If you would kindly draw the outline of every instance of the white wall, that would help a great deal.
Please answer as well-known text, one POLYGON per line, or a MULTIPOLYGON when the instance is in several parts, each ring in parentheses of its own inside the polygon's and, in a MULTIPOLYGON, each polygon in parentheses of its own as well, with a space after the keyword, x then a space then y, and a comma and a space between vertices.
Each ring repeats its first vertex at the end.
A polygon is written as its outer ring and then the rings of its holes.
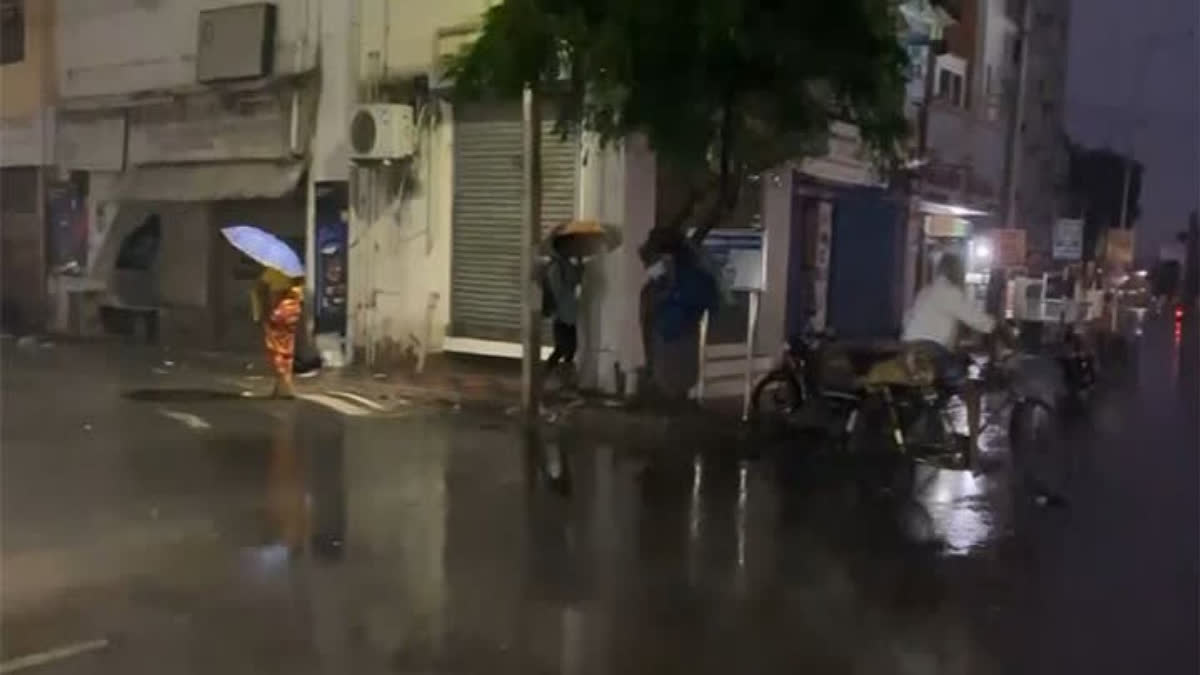
MULTIPOLYGON (((58 0, 58 84, 60 97, 65 98, 126 94, 149 90, 172 90, 196 85, 195 72, 198 17, 200 10, 245 4, 244 0, 58 0)), ((316 64, 316 38, 322 7, 328 0, 275 0, 278 10, 275 68, 279 75, 311 70, 316 64)))
MULTIPOLYGON (((383 198, 374 205, 385 215, 371 220, 360 197, 383 172, 356 169, 352 178, 349 265, 349 331, 351 349, 371 361, 382 362, 417 353, 423 344, 431 353, 441 350, 449 320, 450 269, 453 168, 453 112, 449 104, 439 104, 440 122, 420 132, 419 146, 411 168, 417 189, 400 205, 383 198)), ((481 0, 359 0, 348 29, 357 48, 350 66, 357 74, 357 83, 348 93, 352 101, 357 100, 365 83, 377 77, 401 77, 433 73, 438 31, 479 20, 488 3, 481 0)), ((322 160, 321 172, 337 159, 322 160)))
MULTIPOLYGON (((430 351, 440 351, 449 320, 450 242, 452 198, 453 116, 448 104, 441 104, 442 123, 422 133, 413 166, 414 192, 400 204, 386 198, 375 205, 383 214, 371 221, 361 202, 352 205, 350 226, 349 275, 350 330, 352 347, 385 361, 405 353, 415 353, 421 344, 427 344, 430 351), (431 303, 435 306, 431 315, 428 308, 431 303)), ((359 193, 369 188, 370 177, 361 168, 355 175, 359 193)))

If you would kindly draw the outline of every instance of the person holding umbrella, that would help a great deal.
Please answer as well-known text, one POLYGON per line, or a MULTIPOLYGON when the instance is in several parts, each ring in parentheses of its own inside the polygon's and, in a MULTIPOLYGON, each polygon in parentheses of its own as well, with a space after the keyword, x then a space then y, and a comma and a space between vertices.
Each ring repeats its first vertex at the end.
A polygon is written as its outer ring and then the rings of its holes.
POLYGON ((552 319, 553 327, 554 348, 545 365, 547 375, 554 372, 560 364, 564 365, 568 373, 573 373, 573 364, 578 345, 578 295, 582 278, 582 266, 578 259, 567 256, 569 251, 564 239, 559 238, 552 240, 550 255, 543 276, 543 316, 552 319))
POLYGON ((567 364, 569 373, 573 376, 573 365, 578 346, 578 327, 579 299, 583 273, 583 259, 602 254, 618 246, 621 240, 620 231, 612 226, 589 220, 576 220, 563 223, 553 229, 549 236, 549 259, 542 273, 543 293, 542 315, 553 320, 554 348, 546 363, 546 374, 552 373, 561 364, 567 364))
POLYGON ((294 399, 293 369, 296 343, 296 332, 302 313, 304 294, 303 284, 304 266, 296 253, 287 243, 270 233, 251 226, 235 226, 222 229, 222 233, 232 245, 265 267, 251 294, 253 320, 261 324, 264 335, 264 345, 269 363, 276 376, 272 397, 294 399))

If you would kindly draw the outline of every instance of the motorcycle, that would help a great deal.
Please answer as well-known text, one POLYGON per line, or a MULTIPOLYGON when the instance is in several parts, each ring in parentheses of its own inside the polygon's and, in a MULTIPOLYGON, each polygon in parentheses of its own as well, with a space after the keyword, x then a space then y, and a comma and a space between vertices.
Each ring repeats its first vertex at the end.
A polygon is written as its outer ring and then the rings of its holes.
POLYGON ((778 428, 792 427, 811 431, 820 430, 836 432, 830 425, 837 426, 859 404, 860 396, 854 378, 844 371, 840 377, 832 374, 840 363, 834 355, 839 349, 836 336, 832 331, 815 329, 810 326, 803 332, 790 338, 784 345, 777 365, 757 382, 752 392, 750 417, 762 427, 774 426, 778 428))
MULTIPOLYGON (((978 449, 970 443, 961 387, 937 379, 932 357, 918 345, 906 345, 898 355, 877 361, 862 378, 861 405, 855 409, 847 426, 847 446, 852 450, 861 448, 865 431, 883 429, 888 452, 942 469, 983 472, 978 449)), ((1042 501, 1064 501, 1077 468, 1077 459, 1069 446, 1061 443, 1060 410, 1071 395, 1069 375, 1061 357, 1017 351, 1002 353, 994 348, 987 353, 970 355, 969 377, 972 386, 993 397, 989 419, 981 420, 980 434, 998 420, 1006 421, 1010 448, 1020 480, 1015 482, 1042 501)))

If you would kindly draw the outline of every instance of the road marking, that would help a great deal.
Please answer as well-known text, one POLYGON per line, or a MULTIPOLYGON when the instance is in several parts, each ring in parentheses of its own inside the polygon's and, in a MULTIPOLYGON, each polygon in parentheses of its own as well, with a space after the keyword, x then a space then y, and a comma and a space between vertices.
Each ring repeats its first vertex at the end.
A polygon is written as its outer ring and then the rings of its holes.
POLYGON ((0 674, 12 673, 27 669, 44 665, 107 648, 110 644, 106 638, 87 641, 70 644, 16 658, 0 663, 0 674))
POLYGON ((208 430, 213 427, 207 420, 195 414, 165 409, 159 409, 160 414, 168 418, 181 423, 194 430, 208 430))
POLYGON ((348 402, 337 397, 318 393, 312 394, 300 394, 298 398, 330 408, 339 413, 349 416, 366 416, 371 414, 371 410, 348 402))
POLYGON ((352 392, 340 390, 330 390, 328 394, 349 400, 356 403, 379 412, 386 412, 389 410, 386 407, 373 400, 352 392))

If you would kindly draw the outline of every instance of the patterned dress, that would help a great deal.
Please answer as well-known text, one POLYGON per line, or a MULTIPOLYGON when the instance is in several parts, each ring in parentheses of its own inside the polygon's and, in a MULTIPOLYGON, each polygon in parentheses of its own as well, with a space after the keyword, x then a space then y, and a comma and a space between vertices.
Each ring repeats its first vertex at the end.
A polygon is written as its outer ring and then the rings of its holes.
POLYGON ((303 297, 303 287, 295 284, 274 297, 270 312, 264 325, 264 336, 267 355, 273 369, 280 378, 290 382, 295 353, 296 335, 296 328, 301 316, 303 297))

